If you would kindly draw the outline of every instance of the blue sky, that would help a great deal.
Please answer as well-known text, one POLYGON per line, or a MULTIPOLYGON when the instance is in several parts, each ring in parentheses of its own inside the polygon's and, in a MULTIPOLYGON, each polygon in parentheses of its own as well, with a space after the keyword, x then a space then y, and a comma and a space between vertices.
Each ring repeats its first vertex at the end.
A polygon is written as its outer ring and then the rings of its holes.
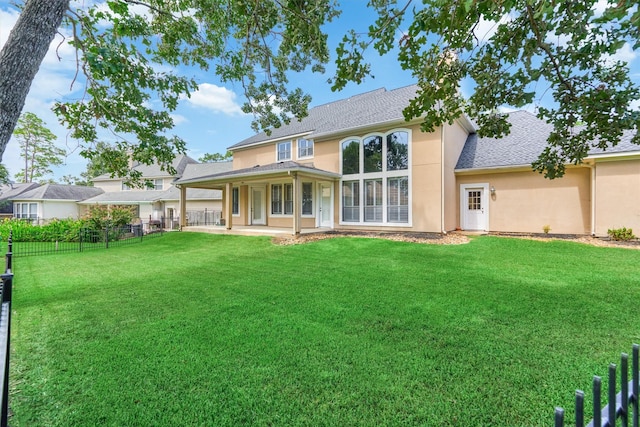
MULTIPOLYGON (((241 112, 240 107, 244 101, 240 85, 221 84, 213 72, 181 69, 177 71, 196 78, 201 88, 190 99, 182 101, 174 113, 175 127, 173 133, 187 141, 188 154, 196 159, 206 153, 224 153, 228 147, 252 135, 251 123, 252 117, 241 112)), ((75 52, 67 44, 60 47, 56 56, 55 49, 61 39, 56 39, 43 63, 37 76, 32 85, 24 110, 36 113, 58 137, 58 145, 70 152, 64 165, 54 171, 57 180, 64 175, 79 175, 86 168, 86 161, 79 155, 78 142, 69 138, 68 133, 59 123, 50 109, 55 101, 79 96, 83 88, 82 84, 71 85, 75 71, 75 52)), ((415 83, 410 73, 401 69, 393 53, 380 58, 372 48, 367 58, 372 64, 372 76, 360 85, 350 84, 340 92, 331 92, 327 79, 332 76, 333 66, 329 64, 326 75, 307 73, 290 76, 291 87, 300 87, 312 95, 312 106, 323 104, 382 87, 392 89, 415 83)), ((332 52, 344 33, 351 28, 364 32, 375 18, 373 12, 365 7, 365 0, 342 1, 343 14, 335 21, 326 27, 332 52)), ((0 0, 0 47, 4 43, 18 16, 17 10, 6 0, 0 0)), ((19 171, 21 163, 18 142, 11 139, 2 159, 12 175, 19 171)), ((630 65, 636 79, 640 80, 640 61, 637 52, 622 50, 620 54, 630 65)), ((461 89, 464 95, 472 89, 464 85, 461 89)), ((486 25, 484 31, 490 31, 491 25, 486 25)), ((104 139, 108 140, 110 136, 105 134, 104 139)), ((84 5, 90 0, 83 0, 84 5)))

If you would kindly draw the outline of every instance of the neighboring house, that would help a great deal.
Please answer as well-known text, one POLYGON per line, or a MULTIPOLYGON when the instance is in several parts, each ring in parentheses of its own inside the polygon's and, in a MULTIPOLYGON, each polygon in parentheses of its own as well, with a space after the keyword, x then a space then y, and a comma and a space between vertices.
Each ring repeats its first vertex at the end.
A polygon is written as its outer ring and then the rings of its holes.
POLYGON ((14 215, 14 207, 13 200, 21 194, 25 192, 40 186, 38 183, 11 183, 9 184, 0 185, 0 218, 12 218, 14 215))
MULTIPOLYGON (((180 192, 173 184, 176 179, 182 177, 190 177, 200 174, 211 174, 223 172, 231 169, 231 162, 209 163, 201 164, 186 155, 179 155, 174 159, 173 166, 177 173, 171 174, 163 170, 157 165, 132 165, 133 169, 141 172, 143 178, 150 181, 153 186, 147 189, 133 189, 128 187, 121 178, 111 178, 107 173, 93 179, 94 186, 103 190, 103 194, 85 200, 79 203, 86 206, 98 204, 107 205, 128 205, 137 207, 137 215, 144 224, 158 224, 163 223, 165 227, 171 228, 178 223, 178 219, 180 192)), ((190 217, 209 218, 209 223, 215 222, 215 218, 219 217, 222 207, 220 190, 204 190, 194 189, 187 192, 186 197, 190 217)))
POLYGON ((233 152, 233 170, 184 176, 174 183, 181 188, 182 207, 188 205, 186 189, 213 189, 222 191, 223 216, 227 228, 256 225, 291 229, 294 234, 304 229, 323 228, 418 232, 445 232, 457 229, 486 231, 542 232, 545 225, 554 233, 606 235, 607 229, 625 226, 640 229, 640 147, 630 144, 631 133, 627 134, 616 147, 606 152, 592 152, 583 165, 567 167, 566 177, 550 181, 530 168, 545 145, 550 126, 525 111, 509 114, 513 124, 510 136, 501 139, 479 138, 472 122, 463 117, 432 132, 421 132, 419 119, 406 122, 401 112, 415 95, 416 85, 390 90, 380 89, 310 109, 306 118, 272 130, 270 134, 260 133, 229 147, 233 152))
POLYGON ((55 218, 59 219, 70 218, 76 219, 82 216, 85 212, 85 208, 81 207, 78 202, 97 195, 103 192, 101 189, 92 187, 70 185, 52 184, 39 185, 36 183, 37 187, 24 192, 12 198, 13 204, 13 218, 29 219, 35 222, 41 223, 55 218))

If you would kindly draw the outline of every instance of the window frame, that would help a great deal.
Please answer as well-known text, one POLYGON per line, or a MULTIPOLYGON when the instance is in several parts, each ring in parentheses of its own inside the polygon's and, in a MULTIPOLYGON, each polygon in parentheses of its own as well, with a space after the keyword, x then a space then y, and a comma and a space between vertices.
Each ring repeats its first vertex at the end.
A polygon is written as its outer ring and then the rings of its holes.
POLYGON ((292 142, 293 141, 290 140, 286 141, 281 141, 276 143, 276 162, 280 162, 293 160, 292 159, 292 142), (281 150, 280 147, 283 146, 288 146, 288 150, 281 150), (281 153, 282 154, 284 155, 288 153, 288 157, 281 157, 281 153))
POLYGON ((315 186, 313 182, 310 181, 306 182, 302 182, 301 210, 301 217, 315 217, 314 206, 314 188, 315 186), (305 207, 307 203, 310 211, 307 213, 305 213, 305 207), (305 193, 305 185, 311 190, 309 192, 305 193))
POLYGON ((240 214, 240 194, 239 187, 233 187, 232 190, 232 215, 235 216, 239 216, 240 214))
MULTIPOLYGON (((394 128, 384 132, 374 132, 360 136, 350 136, 343 139, 339 142, 340 152, 340 170, 342 177, 340 184, 340 224, 346 225, 408 227, 412 227, 412 149, 412 130, 407 128, 394 128), (390 194, 392 182, 406 179, 407 212, 406 221, 401 222, 397 219, 404 217, 403 209, 398 207, 403 205, 391 205, 392 199, 390 194), (380 167, 375 167, 373 171, 365 172, 365 142, 375 140, 377 144, 382 139, 380 167), (346 206, 345 184, 359 182, 359 203, 357 215, 347 215, 348 219, 357 216, 357 220, 345 219, 345 208, 352 208, 356 206, 346 206), (344 153, 345 149, 353 140, 359 143, 358 173, 344 173, 345 158, 344 153), (367 205, 367 184, 371 181, 381 181, 382 199, 382 205, 367 205), (406 133, 406 159, 404 159, 404 153, 398 150, 390 152, 389 149, 394 147, 389 143, 391 136, 397 133, 406 133), (375 208, 374 220, 366 218, 371 218, 371 208, 375 208), (403 169, 397 167, 399 157, 400 159, 400 167, 407 167, 403 169), (380 207, 382 211, 382 215, 376 210, 380 207), (397 210, 391 215, 393 209, 397 210)), ((377 146, 374 155, 369 157, 369 163, 379 154, 377 146)), ((376 192, 376 202, 381 201, 376 192)))
POLYGON ((313 139, 298 138, 297 143, 297 153, 298 159, 305 159, 314 157, 314 149, 315 144, 313 139), (309 143, 303 147, 302 143, 309 143), (306 150, 306 154, 303 154, 302 150, 306 150))

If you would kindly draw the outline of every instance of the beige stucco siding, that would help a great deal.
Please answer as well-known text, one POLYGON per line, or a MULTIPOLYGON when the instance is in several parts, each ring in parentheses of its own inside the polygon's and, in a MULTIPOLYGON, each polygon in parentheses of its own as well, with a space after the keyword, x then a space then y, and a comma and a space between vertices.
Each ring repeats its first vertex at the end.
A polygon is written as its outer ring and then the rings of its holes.
POLYGON ((595 234, 599 236, 607 236, 607 229, 614 229, 623 227, 632 228, 635 235, 640 235, 640 159, 620 161, 598 161, 595 166, 595 234))
POLYGON ((102 189, 105 192, 117 192, 122 191, 122 181, 120 180, 109 180, 107 181, 94 181, 94 187, 102 189))
POLYGON ((418 125, 411 127, 412 131, 411 157, 412 173, 411 181, 412 189, 411 195, 412 207, 413 230, 424 232, 441 232, 441 192, 442 184, 441 161, 441 134, 440 130, 430 133, 421 132, 418 125))
POLYGON ((450 231, 455 229, 458 225, 458 213, 459 215, 457 192, 457 179, 454 172, 455 168, 468 136, 468 132, 457 122, 452 125, 444 125, 445 142, 444 147, 444 167, 443 171, 444 183, 444 231, 450 231))
POLYGON ((52 218, 62 219, 71 218, 76 220, 79 216, 79 211, 77 203, 74 201, 66 201, 46 200, 39 203, 39 208, 41 211, 39 216, 44 219, 54 219, 52 218))
POLYGON ((270 144, 259 146, 255 146, 247 149, 235 150, 233 153, 233 170, 248 168, 258 165, 267 165, 276 162, 276 153, 275 144, 270 144))
POLYGON ((553 180, 546 179, 541 175, 530 170, 516 172, 458 175, 458 213, 460 213, 459 184, 486 183, 495 189, 495 194, 489 196, 489 230, 499 232, 521 232, 542 233, 544 225, 550 225, 551 233, 574 234, 590 234, 590 172, 588 168, 569 168, 564 177, 553 180))

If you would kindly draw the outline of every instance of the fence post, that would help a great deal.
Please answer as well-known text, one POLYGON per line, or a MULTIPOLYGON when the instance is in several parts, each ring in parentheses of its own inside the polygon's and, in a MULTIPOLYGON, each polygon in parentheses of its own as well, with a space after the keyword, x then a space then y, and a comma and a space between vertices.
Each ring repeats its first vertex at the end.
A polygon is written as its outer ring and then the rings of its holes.
POLYGON ((6 258, 6 264, 5 271, 7 272, 11 272, 12 270, 12 262, 13 242, 12 238, 13 234, 13 232, 14 231, 10 230, 8 238, 8 244, 6 258))
POLYGON ((6 268, 5 273, 1 275, 2 283, 2 300, 0 316, 3 322, 0 323, 3 333, 1 338, 2 344, 2 350, 4 353, 4 359, 0 362, 4 365, 2 371, 2 393, 0 413, 0 427, 6 427, 8 424, 8 410, 9 388, 9 373, 10 351, 10 336, 11 304, 13 275, 11 267, 12 261, 12 231, 10 231, 8 243, 8 250, 6 256, 6 268))
POLYGON ((108 249, 109 247, 109 228, 107 224, 105 227, 105 248, 108 249))
POLYGON ((621 353, 621 404, 622 412, 621 416, 622 424, 621 422, 622 427, 628 427, 628 411, 629 407, 628 402, 628 355, 625 353, 621 353))
POLYGON ((554 427, 564 427, 564 409, 560 407, 556 407, 555 410, 554 427))
POLYGON ((584 392, 580 390, 576 390, 576 424, 575 422, 576 427, 584 427, 584 392))
POLYGON ((640 373, 639 360, 640 357, 639 352, 640 345, 634 343, 632 351, 632 382, 633 404, 632 402, 633 410, 633 427, 639 427, 639 392, 640 373))
POLYGON ((602 422, 601 411, 601 377, 598 376, 594 376, 593 385, 593 393, 594 397, 593 402, 593 427, 601 427, 602 422))

